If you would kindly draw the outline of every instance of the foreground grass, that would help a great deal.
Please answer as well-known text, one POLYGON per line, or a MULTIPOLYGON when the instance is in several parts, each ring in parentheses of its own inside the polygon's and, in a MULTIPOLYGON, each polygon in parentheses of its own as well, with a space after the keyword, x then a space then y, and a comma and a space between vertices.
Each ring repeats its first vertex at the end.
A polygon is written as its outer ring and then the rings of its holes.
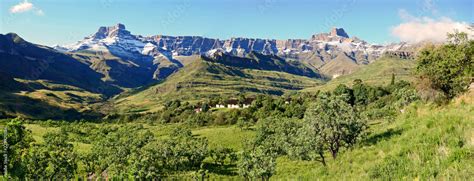
POLYGON ((473 105, 465 106, 458 105, 445 108, 436 108, 424 107, 420 108, 412 107, 409 112, 400 116, 395 122, 379 125, 371 129, 375 131, 358 147, 352 150, 348 150, 335 160, 330 160, 328 165, 325 169, 320 165, 309 162, 291 161, 285 158, 280 158, 277 167, 277 174, 275 178, 285 179, 306 178, 304 179, 317 178, 325 180, 344 180, 356 178, 364 180, 373 179, 389 180, 398 179, 417 179, 427 180, 436 178, 468 180, 474 176, 474 137, 473 133, 474 123, 474 109, 473 105))
MULTIPOLYGON (((474 104, 472 92, 446 106, 425 105, 421 103, 415 104, 410 106, 392 122, 381 122, 371 126, 369 135, 357 146, 351 150, 344 150, 337 159, 328 159, 328 167, 323 167, 319 162, 291 160, 286 157, 278 157, 276 172, 272 179, 285 180, 312 180, 316 178, 324 180, 395 180, 399 179, 408 180, 416 179, 427 180, 435 179, 458 180, 468 180, 474 177, 474 104)), ((235 126, 222 126, 198 128, 193 130, 194 135, 208 138, 210 148, 221 147, 229 147, 238 151, 242 150, 242 141, 246 139, 252 139, 255 134, 253 130, 242 130, 235 126)), ((236 165, 230 165, 223 168, 213 167, 212 162, 206 159, 211 179, 238 179, 236 165)), ((175 125, 146 125, 145 129, 149 129, 158 136, 166 136, 175 125)), ((50 131, 54 131, 54 128, 46 128, 33 124, 28 124, 27 127, 33 132, 34 138, 41 143, 41 136, 50 131)), ((74 143, 79 152, 86 152, 90 149, 90 145, 81 143, 74 143)))
MULTIPOLYGON (((274 178, 283 179, 295 179, 299 178, 308 179, 317 178, 325 180, 350 180, 356 178, 361 180, 378 179, 384 180, 411 179, 419 179, 426 180, 443 178, 449 180, 469 180, 474 177, 474 105, 472 99, 457 101, 445 107, 438 107, 426 105, 413 105, 409 108, 393 122, 376 125, 371 128, 372 134, 357 147, 352 150, 348 150, 335 160, 330 160, 326 168, 312 162, 291 161, 285 158, 279 158, 277 166, 277 172, 274 178)), ((473 97, 472 94, 465 97, 473 97)))

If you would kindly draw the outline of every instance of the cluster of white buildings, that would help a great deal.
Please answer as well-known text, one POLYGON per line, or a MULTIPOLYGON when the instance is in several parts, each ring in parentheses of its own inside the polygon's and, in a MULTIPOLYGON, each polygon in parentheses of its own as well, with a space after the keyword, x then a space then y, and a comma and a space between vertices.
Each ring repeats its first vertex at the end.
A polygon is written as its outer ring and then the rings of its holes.
POLYGON ((246 108, 250 107, 250 104, 241 104, 243 105, 237 104, 226 104, 228 105, 221 104, 217 104, 216 103, 215 108, 226 108, 235 109, 246 108))
MULTIPOLYGON (((213 108, 221 109, 223 108, 234 109, 238 109, 249 108, 254 99, 252 98, 248 98, 243 101, 240 101, 236 99, 232 99, 228 100, 223 103, 218 103, 209 107, 213 108)), ((194 111, 198 113, 198 112, 202 112, 202 108, 201 107, 197 107, 194 111)))
POLYGON ((254 100, 254 98, 246 98, 245 100, 241 101, 240 101, 236 99, 232 99, 228 100, 223 103, 219 103, 214 106, 211 107, 216 108, 222 108, 237 109, 246 108, 250 107, 250 106, 254 100))

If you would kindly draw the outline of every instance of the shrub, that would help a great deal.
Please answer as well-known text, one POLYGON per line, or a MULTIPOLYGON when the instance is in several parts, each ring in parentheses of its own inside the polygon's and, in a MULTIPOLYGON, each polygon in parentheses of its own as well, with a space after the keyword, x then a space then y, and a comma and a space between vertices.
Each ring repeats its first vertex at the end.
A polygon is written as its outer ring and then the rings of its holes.
POLYGON ((341 148, 348 148, 353 146, 358 141, 366 127, 365 123, 351 105, 345 102, 344 98, 337 96, 332 96, 328 94, 322 94, 315 103, 310 106, 305 114, 305 120, 314 132, 320 139, 321 146, 328 149, 333 157, 335 159, 341 148))
POLYGON ((230 148, 227 148, 220 147, 210 150, 209 156, 213 159, 215 164, 222 165, 224 165, 226 162, 230 164, 234 163, 237 159, 237 156, 234 150, 230 148))
POLYGON ((449 34, 453 43, 440 46, 428 46, 419 52, 417 59, 417 63, 416 70, 421 78, 425 78, 430 80, 429 86, 434 89, 442 91, 447 98, 450 99, 463 92, 466 91, 474 76, 474 62, 473 58, 474 50, 474 41, 467 41, 467 35, 462 33, 457 33, 453 34, 449 34))
POLYGON ((239 175, 249 180, 259 179, 264 181, 269 180, 271 176, 275 173, 276 167, 276 153, 274 152, 266 146, 262 145, 258 146, 254 145, 252 146, 247 146, 247 148, 241 155, 238 164, 238 168, 239 175))

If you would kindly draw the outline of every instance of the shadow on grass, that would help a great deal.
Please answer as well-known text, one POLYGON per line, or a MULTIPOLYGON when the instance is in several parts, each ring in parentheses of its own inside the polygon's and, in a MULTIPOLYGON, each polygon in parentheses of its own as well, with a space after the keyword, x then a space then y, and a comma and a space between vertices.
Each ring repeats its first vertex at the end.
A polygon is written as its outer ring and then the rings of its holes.
POLYGON ((236 176, 237 175, 236 168, 237 170, 236 164, 232 164, 226 165, 227 164, 221 165, 220 165, 212 163, 207 163, 205 167, 209 172, 220 175, 232 176, 236 176))
POLYGON ((91 120, 100 118, 102 115, 93 111, 80 112, 76 110, 71 108, 67 109, 52 105, 47 102, 43 101, 39 99, 35 99, 25 96, 16 94, 12 92, 8 92, 0 91, 0 118, 12 118, 16 117, 20 115, 31 119, 38 120, 44 120, 48 119, 57 120, 68 120, 91 119, 91 120))
POLYGON ((383 140, 385 140, 397 135, 402 135, 400 134, 404 131, 401 129, 397 129, 395 130, 391 128, 382 133, 372 135, 367 138, 363 143, 366 146, 374 145, 380 141, 383 140))
POLYGON ((256 128, 254 127, 250 127, 246 128, 240 129, 240 131, 256 131, 256 128))

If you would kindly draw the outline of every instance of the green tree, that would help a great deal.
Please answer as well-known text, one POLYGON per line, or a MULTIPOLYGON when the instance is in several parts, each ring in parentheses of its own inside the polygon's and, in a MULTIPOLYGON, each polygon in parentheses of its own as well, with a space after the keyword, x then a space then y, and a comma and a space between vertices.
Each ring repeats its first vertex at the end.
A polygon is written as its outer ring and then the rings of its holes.
POLYGON ((447 33, 447 37, 451 44, 459 45, 460 44, 464 44, 468 42, 468 34, 464 32, 460 32, 457 30, 455 30, 454 33, 447 33))
POLYGON ((276 156, 278 155, 266 146, 262 145, 248 145, 241 155, 238 164, 238 168, 239 175, 249 180, 258 179, 265 180, 263 181, 269 180, 271 176, 275 173, 276 167, 276 156))
POLYGON ((151 143, 146 145, 139 150, 138 154, 131 154, 131 163, 128 169, 128 171, 134 178, 139 179, 161 179, 165 177, 166 173, 166 162, 165 164, 167 158, 164 156, 162 151, 163 149, 162 145, 158 144, 151 143))
POLYGON ((234 150, 230 148, 218 147, 217 148, 210 150, 209 156, 213 159, 215 164, 222 165, 223 165, 227 162, 226 161, 231 164, 235 162, 237 160, 237 156, 234 150))
POLYGON ((197 168, 201 165, 203 160, 208 156, 208 144, 207 139, 203 138, 197 138, 193 137, 191 130, 187 128, 182 127, 174 129, 171 134, 169 139, 166 139, 160 142, 156 142, 157 146, 154 148, 159 148, 160 155, 164 156, 165 160, 164 161, 166 168, 170 171, 189 170, 197 168))
POLYGON ((368 91, 369 91, 367 86, 361 82, 363 81, 359 79, 355 79, 354 82, 352 89, 353 89, 354 100, 354 104, 359 105, 364 105, 368 104, 368 91))
POLYGON ((55 180, 58 179, 71 179, 76 174, 77 168, 78 156, 74 150, 73 145, 67 142, 67 133, 61 132, 59 133, 47 133, 44 137, 44 144, 37 144, 30 148, 27 153, 23 158, 23 162, 27 167, 27 171, 26 178, 43 179, 55 180))
POLYGON ((288 155, 291 157, 298 158, 304 160, 315 160, 321 162, 325 166, 327 165, 324 153, 325 151, 325 141, 322 136, 311 124, 305 123, 302 128, 298 130, 295 142, 296 144, 288 148, 288 155))
POLYGON ((149 131, 144 129, 142 125, 136 125, 132 126, 122 126, 115 131, 111 131, 92 144, 92 154, 89 158, 98 160, 87 160, 99 164, 97 165, 91 165, 87 170, 96 172, 97 173, 101 173, 106 170, 108 174, 123 178, 128 176, 130 165, 134 164, 135 159, 129 159, 135 157, 135 155, 140 153, 140 150, 154 139, 153 134, 149 131))
POLYGON ((348 148, 354 145, 360 137, 366 127, 365 122, 361 120, 360 116, 350 104, 346 103, 342 97, 338 96, 332 96, 328 94, 321 94, 317 101, 309 107, 305 115, 305 120, 320 140, 319 143, 324 144, 318 147, 328 148, 333 158, 336 158, 341 148, 348 148))
POLYGON ((206 112, 209 111, 210 107, 208 103, 203 103, 202 108, 201 106, 202 112, 206 112))
POLYGON ((188 118, 187 122, 192 125, 203 126, 208 124, 209 120, 211 120, 211 119, 210 115, 204 112, 198 112, 200 113, 193 114, 189 117, 188 118))
POLYGON ((474 50, 474 41, 467 41, 466 33, 455 33, 453 34, 449 34, 452 43, 450 44, 439 46, 428 46, 419 52, 417 59, 417 63, 416 70, 421 78, 428 78, 431 82, 431 87, 436 90, 440 90, 444 93, 446 97, 450 99, 467 90, 469 85, 472 81, 474 76, 474 62, 473 58, 474 50))
POLYGON ((348 87, 347 86, 343 84, 339 84, 333 92, 334 94, 339 96, 343 96, 346 102, 352 105, 354 104, 355 99, 354 95, 353 90, 348 87))
MULTIPOLYGON (((0 154, 1 152, 0 160, 2 164, 5 163, 5 159, 4 155, 6 155, 8 160, 7 169, 8 175, 18 178, 24 178, 26 173, 26 165, 22 163, 21 156, 27 153, 27 152, 30 147, 30 143, 32 143, 33 139, 31 135, 31 131, 27 130, 22 123, 24 121, 20 118, 16 118, 7 123, 0 135, 1 141, 0 139, 1 145, 0 154), (4 144, 5 136, 5 129, 7 133, 6 136, 7 145, 4 144), (5 151, 5 146, 7 148, 5 151)), ((3 166, 0 172, 5 175, 3 166)))
POLYGON ((240 117, 239 117, 237 122, 237 126, 242 130, 248 130, 252 125, 252 123, 248 120, 244 119, 246 118, 240 117))
POLYGON ((243 105, 246 99, 245 95, 242 94, 238 96, 238 103, 242 105, 242 103, 243 105))

